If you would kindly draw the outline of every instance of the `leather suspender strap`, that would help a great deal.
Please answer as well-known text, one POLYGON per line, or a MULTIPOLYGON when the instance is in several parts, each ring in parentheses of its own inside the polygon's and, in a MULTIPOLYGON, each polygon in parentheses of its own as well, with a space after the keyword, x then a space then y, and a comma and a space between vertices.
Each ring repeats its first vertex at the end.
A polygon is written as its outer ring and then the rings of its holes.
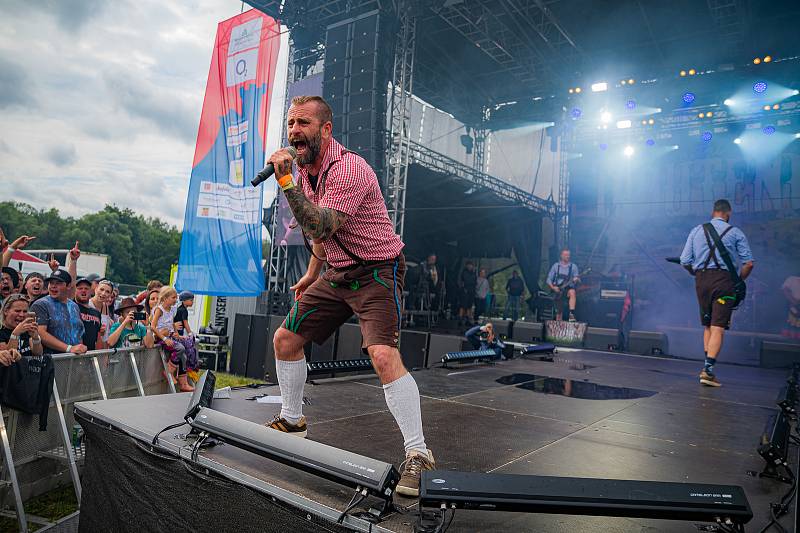
POLYGON ((718 250, 727 268, 735 278, 738 278, 738 274, 728 251, 725 247, 721 240, 734 226, 728 226, 721 235, 718 235, 714 227, 710 222, 703 224, 704 233, 709 249, 709 255, 702 269, 707 269, 710 261, 712 257, 718 270, 721 268, 716 256, 716 251, 718 250))

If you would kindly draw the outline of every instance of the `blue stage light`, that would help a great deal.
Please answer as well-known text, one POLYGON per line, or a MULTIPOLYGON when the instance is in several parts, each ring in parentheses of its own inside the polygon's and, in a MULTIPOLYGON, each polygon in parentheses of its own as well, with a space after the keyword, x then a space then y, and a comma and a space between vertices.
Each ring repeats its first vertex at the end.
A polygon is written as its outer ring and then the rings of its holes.
POLYGON ((710 142, 713 136, 711 132, 709 131, 707 131, 703 133, 701 137, 704 142, 710 142))
POLYGON ((633 100, 628 100, 626 103, 626 107, 629 109, 635 109, 636 107, 636 102, 633 100))
POLYGON ((771 135, 775 133, 776 129, 774 126, 770 125, 763 127, 762 132, 766 135, 771 135))
POLYGON ((600 150, 605 151, 608 147, 609 146, 605 143, 601 143, 599 146, 600 150))
POLYGON ((758 94, 764 93, 766 91, 768 86, 766 82, 762 81, 757 81, 753 86, 753 91, 758 94))
POLYGON ((581 117, 582 113, 582 109, 576 107, 571 110, 571 115, 573 119, 577 119, 581 117))
POLYGON ((647 139, 646 141, 646 145, 650 146, 654 146, 655 145, 655 141, 652 139, 647 139))
POLYGON ((688 104, 694 102, 695 98, 695 94, 690 92, 685 92, 682 96, 683 101, 688 104))

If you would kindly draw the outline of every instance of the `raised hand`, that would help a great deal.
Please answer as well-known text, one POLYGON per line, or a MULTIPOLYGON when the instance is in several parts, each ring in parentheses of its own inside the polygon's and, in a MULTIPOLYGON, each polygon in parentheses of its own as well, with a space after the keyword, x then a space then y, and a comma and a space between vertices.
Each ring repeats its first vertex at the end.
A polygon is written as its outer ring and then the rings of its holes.
POLYGON ((79 241, 76 241, 76 242, 73 248, 69 251, 69 255, 70 257, 73 261, 77 261, 80 256, 81 253, 79 247, 79 241))
POLYGON ((1 227, 0 230, 0 252, 4 252, 9 245, 10 244, 8 240, 7 240, 3 231, 1 227))
POLYGON ((54 254, 51 253, 50 259, 47 263, 51 270, 52 271, 54 272, 59 269, 60 265, 60 263, 55 259, 54 254))
POLYGON ((11 245, 15 249, 23 249, 31 242, 37 238, 33 236, 22 235, 13 241, 11 245))

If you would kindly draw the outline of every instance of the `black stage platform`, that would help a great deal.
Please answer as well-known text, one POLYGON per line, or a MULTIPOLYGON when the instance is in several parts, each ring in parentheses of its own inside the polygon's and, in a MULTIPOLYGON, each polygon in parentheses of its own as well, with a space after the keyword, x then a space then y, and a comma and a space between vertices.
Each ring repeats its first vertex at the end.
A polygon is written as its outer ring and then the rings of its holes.
MULTIPOLYGON (((787 375, 786 371, 717 365, 723 388, 711 389, 697 384, 697 362, 597 352, 561 350, 554 362, 515 359, 492 365, 469 366, 459 369, 436 368, 414 372, 421 393, 426 439, 435 454, 438 468, 470 471, 742 485, 756 516, 746 529, 758 531, 767 521, 769 503, 780 499, 787 485, 753 476, 764 464, 754 450, 787 375)), ((402 458, 402 437, 386 407, 379 381, 370 376, 325 380, 306 386, 310 439, 399 465, 402 458)), ((336 517, 351 498, 351 490, 224 444, 200 453, 199 465, 318 516, 336 517)), ((696 524, 655 520, 459 511, 449 531, 593 531, 616 532, 647 531, 698 531, 696 524)), ((78 403, 75 409, 148 443, 157 431, 182 419, 190 395, 178 394, 78 403)), ((279 405, 255 403, 244 399, 262 393, 278 394, 277 386, 233 391, 233 399, 215 400, 212 408, 260 423, 279 411, 279 405)), ((182 437, 186 427, 166 432, 161 439, 171 451, 190 457, 182 437)), ((396 514, 371 530, 412 531, 412 516, 396 514)), ((347 525, 366 531, 370 527, 366 522, 348 517, 347 525)), ((87 463, 92 461, 92 439, 88 440, 87 463)), ((415 501, 398 498, 398 504, 413 506, 415 501)), ((91 483, 86 483, 83 494, 92 492, 91 483)), ((262 522, 252 530, 265 530, 262 522)))

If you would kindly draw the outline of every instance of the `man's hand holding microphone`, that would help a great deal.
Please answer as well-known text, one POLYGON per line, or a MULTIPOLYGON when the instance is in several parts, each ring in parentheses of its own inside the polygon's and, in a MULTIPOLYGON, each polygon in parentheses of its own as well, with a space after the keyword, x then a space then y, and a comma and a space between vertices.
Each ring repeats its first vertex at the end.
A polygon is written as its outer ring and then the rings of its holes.
POLYGON ((274 174, 277 174, 277 180, 282 189, 286 190, 293 187, 292 165, 294 158, 298 155, 294 147, 289 146, 281 149, 272 154, 263 170, 258 173, 251 183, 254 188, 269 178, 274 174))

